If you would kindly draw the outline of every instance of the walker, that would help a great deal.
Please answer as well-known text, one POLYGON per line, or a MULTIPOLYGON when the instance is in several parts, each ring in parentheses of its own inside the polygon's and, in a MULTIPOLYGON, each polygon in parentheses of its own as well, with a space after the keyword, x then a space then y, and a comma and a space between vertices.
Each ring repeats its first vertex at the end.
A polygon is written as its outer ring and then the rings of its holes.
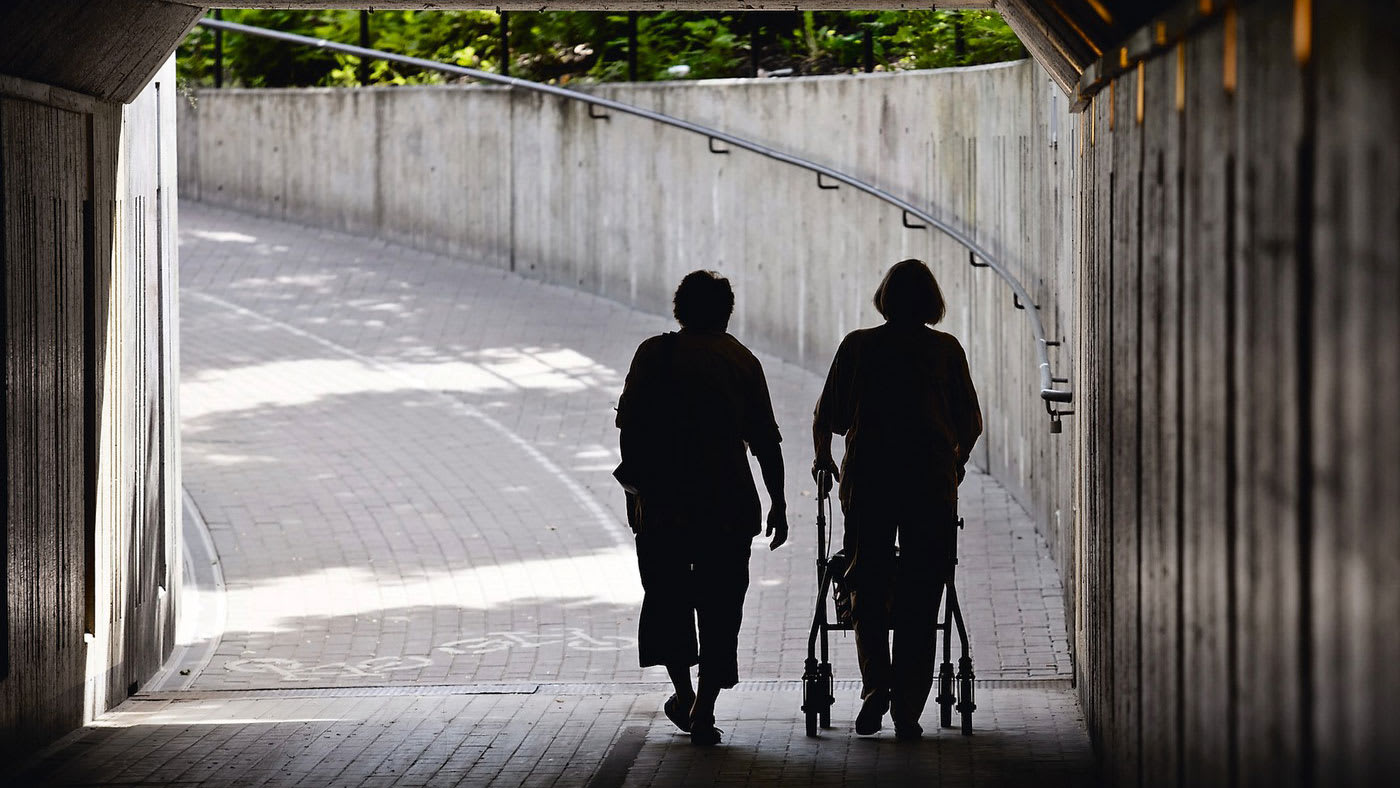
MULTIPOLYGON (((818 592, 804 669, 802 710, 805 715, 807 737, 817 737, 819 728, 831 729, 831 708, 835 701, 832 669, 829 660, 829 631, 853 631, 849 610, 849 596, 834 594, 835 580, 845 572, 849 562, 843 552, 828 555, 831 527, 834 516, 829 494, 832 484, 830 472, 822 471, 818 475, 817 526, 817 570, 818 592), (835 607, 835 621, 828 619, 829 607, 835 607), (833 598, 828 606, 828 594, 833 598)), ((956 539, 952 539, 951 563, 944 588, 943 618, 936 628, 943 638, 943 657, 937 681, 938 693, 935 699, 940 708, 940 726, 952 729, 954 708, 961 715, 961 734, 972 735, 972 716, 975 709, 973 665, 967 633, 958 602, 953 576, 957 564, 956 539), (955 624, 962 652, 955 675, 951 658, 951 631, 955 624)), ((958 529, 964 528, 964 520, 958 517, 958 529)))

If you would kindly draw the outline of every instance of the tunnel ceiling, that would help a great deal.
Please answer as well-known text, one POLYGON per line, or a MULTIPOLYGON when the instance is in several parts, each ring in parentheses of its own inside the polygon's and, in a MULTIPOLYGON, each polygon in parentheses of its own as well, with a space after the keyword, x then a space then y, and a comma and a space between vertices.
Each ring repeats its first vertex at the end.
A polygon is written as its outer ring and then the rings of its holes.
MULTIPOLYGON (((795 10, 874 10, 893 9, 902 10, 927 9, 934 5, 927 2, 910 2, 906 0, 779 0, 683 0, 676 2, 665 0, 591 0, 511 0, 484 2, 480 0, 440 0, 433 2, 418 0, 381 0, 372 3, 374 9, 493 9, 529 11, 554 10, 663 11, 682 10, 729 11, 795 10)), ((243 0, 223 7, 252 8, 334 8, 363 9, 367 0, 243 0)), ((935 4, 938 9, 992 9, 995 4, 994 0, 952 0, 935 4)))
MULTIPOLYGON (((931 7, 931 3, 911 3, 905 0, 787 0, 787 4, 776 0, 681 0, 677 3, 667 0, 593 0, 553 0, 531 3, 527 0, 482 1, 458 0, 440 0, 428 4, 421 0, 381 0, 373 5, 379 11, 396 8, 500 8, 504 11, 789 11, 799 8, 810 11, 849 10, 872 11, 885 9, 908 10, 931 7)), ((365 0, 236 0, 223 8, 364 8, 365 0)), ((937 8, 990 8, 996 5, 994 0, 953 0, 948 3, 938 3, 937 8)))
POLYGON ((102 4, 77 0, 3 0, 0 4, 0 73, 105 99, 132 101, 203 13, 202 7, 160 0, 111 0, 102 4))
MULTIPOLYGON (((132 100, 207 8, 201 3, 178 0, 6 0, 0 7, 0 73, 109 100, 132 100)), ((1155 0, 955 0, 931 5, 940 9, 992 9, 1001 12, 1034 57, 1069 96, 1079 104, 1130 62, 1129 48, 1134 58, 1144 57, 1210 14, 1214 3, 1155 0)), ((893 0, 686 0, 675 2, 627 0, 490 0, 372 0, 373 8, 545 10, 820 10, 843 9, 858 10, 930 8, 931 4, 893 0)), ((225 7, 363 9, 367 0, 244 0, 225 7)))

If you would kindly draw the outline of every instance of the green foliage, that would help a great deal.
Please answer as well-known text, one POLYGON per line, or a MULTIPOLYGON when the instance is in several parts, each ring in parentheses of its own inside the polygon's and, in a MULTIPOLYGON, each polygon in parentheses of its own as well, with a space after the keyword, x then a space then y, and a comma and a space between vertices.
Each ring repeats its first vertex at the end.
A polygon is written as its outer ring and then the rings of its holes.
MULTIPOLYGON (((496 70, 499 62, 498 18, 494 12, 472 11, 451 13, 410 11, 376 13, 371 18, 369 47, 482 70, 496 70)), ((437 84, 451 79, 447 74, 376 60, 369 63, 369 82, 373 84, 437 84)), ((360 26, 358 11, 329 13, 327 21, 315 29, 314 36, 328 40, 358 42, 360 26)), ((335 53, 338 67, 325 76, 319 84, 350 86, 359 84, 358 73, 361 58, 352 55, 335 53)))
MULTIPOLYGON (((684 78, 691 79, 723 78, 739 75, 743 59, 740 40, 734 31, 730 15, 717 15, 693 12, 670 12, 640 17, 638 27, 638 78, 643 81, 675 78, 667 70, 674 66, 689 66, 684 78)), ((626 41, 619 49, 622 60, 626 59, 626 41)))
MULTIPOLYGON (((494 12, 478 11, 439 12, 399 11, 372 14, 369 47, 486 70, 495 70, 499 63, 498 17, 494 12)), ((361 60, 357 56, 327 52, 256 37, 229 33, 223 35, 225 83, 246 87, 343 86, 360 84, 357 72, 361 60)), ((356 11, 223 10, 224 20, 347 43, 359 43, 360 13, 356 11)), ((214 32, 200 26, 182 43, 177 54, 177 76, 185 83, 213 85, 214 56, 214 32)), ((374 60, 369 66, 369 84, 412 84, 445 82, 446 75, 374 60)))
MULTIPOLYGON (((322 84, 323 77, 338 64, 330 53, 303 47, 295 47, 268 39, 225 33, 223 37, 223 59, 225 70, 225 83, 251 87, 273 87, 322 84)), ((177 49, 177 77, 183 83, 212 84, 215 53, 215 33, 207 28, 197 27, 177 49)), ((303 12, 279 10, 222 11, 225 20, 306 35, 314 35, 314 28, 323 22, 324 12, 303 12)))
MULTIPOLYGON (((832 74, 863 70, 869 55, 875 70, 922 69, 993 62, 1024 57, 1024 49, 997 13, 982 11, 792 12, 664 12, 639 14, 637 29, 637 80, 740 78, 791 68, 793 74, 832 74)), ((628 15, 598 12, 518 12, 509 14, 509 72, 516 77, 560 83, 628 80, 628 15)), ((490 71, 500 71, 505 53, 500 36, 500 15, 491 11, 378 11, 370 16, 370 47, 490 71)), ((310 86, 351 86, 361 84, 360 58, 226 32, 223 37, 224 84, 251 87, 310 86)), ((360 11, 231 10, 222 12, 226 20, 348 43, 359 43, 360 11)), ((182 84, 211 85, 214 81, 214 33, 200 26, 179 46, 177 68, 182 84)), ((445 82, 450 76, 375 60, 367 64, 368 84, 395 85, 445 82)))

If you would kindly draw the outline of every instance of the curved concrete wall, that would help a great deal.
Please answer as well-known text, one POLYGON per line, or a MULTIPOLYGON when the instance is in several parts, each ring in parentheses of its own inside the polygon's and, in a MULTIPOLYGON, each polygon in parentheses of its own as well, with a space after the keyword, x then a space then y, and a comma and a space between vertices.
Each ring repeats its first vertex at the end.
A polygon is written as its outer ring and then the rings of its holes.
MULTIPOLYGON (((354 90, 198 91, 180 104, 180 183, 183 197, 311 224, 386 238, 597 293, 646 310, 667 314, 672 290, 685 271, 716 268, 735 281, 738 304, 732 330, 747 341, 822 373, 844 332, 879 321, 869 301, 881 274, 893 262, 912 255, 931 261, 951 304, 945 327, 964 341, 983 400, 987 431, 976 458, 1011 487, 1042 525, 1057 555, 1067 555, 1071 484, 1067 467, 1073 419, 1064 435, 1051 436, 1038 387, 1032 334, 1005 285, 988 270, 971 268, 966 251, 937 232, 904 229, 899 211, 848 189, 821 191, 810 173, 740 151, 713 155, 703 138, 625 115, 596 120, 577 102, 495 88, 441 87, 354 90)), ((1070 291, 1075 149, 1065 100, 1036 66, 1028 63, 892 75, 608 86, 598 93, 747 137, 846 171, 911 200, 972 234, 1025 282, 1055 339, 1074 336, 1074 317, 1054 294, 1070 291)), ((1070 370, 1069 342, 1055 354, 1058 370, 1070 370)))

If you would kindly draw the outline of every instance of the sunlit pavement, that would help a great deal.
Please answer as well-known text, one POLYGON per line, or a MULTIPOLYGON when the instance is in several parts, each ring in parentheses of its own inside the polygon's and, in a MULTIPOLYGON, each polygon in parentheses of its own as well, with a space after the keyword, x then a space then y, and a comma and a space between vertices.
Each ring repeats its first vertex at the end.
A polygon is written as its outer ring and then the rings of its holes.
POLYGON ((37 757, 23 779, 52 784, 502 785, 845 784, 1085 784, 1093 760, 1072 690, 1059 582, 1042 541, 1019 506, 989 477, 973 472, 962 488, 961 591, 980 679, 975 736, 936 730, 936 707, 925 714, 926 740, 916 744, 854 737, 855 646, 838 635, 833 644, 839 698, 831 729, 814 741, 803 736, 799 685, 813 598, 814 524, 808 422, 821 379, 800 368, 762 355, 784 436, 792 544, 772 554, 756 540, 740 655, 741 687, 723 697, 717 714, 727 742, 714 750, 694 749, 658 711, 667 693, 663 670, 637 668, 634 637, 640 590, 618 490, 609 473, 618 460, 612 410, 635 344, 673 324, 611 302, 440 256, 186 203, 181 208, 181 402, 187 511, 186 640, 166 670, 130 701, 37 757))

